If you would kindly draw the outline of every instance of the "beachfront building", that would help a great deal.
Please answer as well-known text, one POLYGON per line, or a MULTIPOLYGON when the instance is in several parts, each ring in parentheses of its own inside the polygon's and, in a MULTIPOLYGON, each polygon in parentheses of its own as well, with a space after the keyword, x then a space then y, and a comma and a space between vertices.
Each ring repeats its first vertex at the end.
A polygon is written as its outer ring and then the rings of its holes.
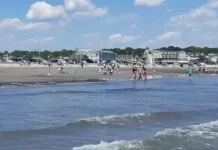
POLYGON ((175 51, 177 52, 169 51, 165 51, 163 52, 162 53, 162 58, 161 62, 164 63, 171 64, 175 63, 184 64, 188 64, 188 58, 185 52, 183 51, 175 51))
POLYGON ((214 64, 218 62, 218 56, 214 55, 215 56, 211 56, 209 60, 213 63, 214 63, 214 64))
POLYGON ((99 58, 100 62, 104 62, 102 61, 107 62, 116 61, 117 57, 117 54, 111 51, 98 51, 99 55, 99 58))
POLYGON ((162 51, 158 50, 146 49, 144 53, 143 59, 144 58, 147 65, 153 66, 155 64, 159 64, 163 63, 168 64, 172 64, 176 63, 183 64, 187 64, 188 62, 188 58, 185 52, 183 51, 162 51))
POLYGON ((113 51, 97 51, 92 50, 88 51, 79 51, 70 58, 73 59, 75 61, 86 59, 88 62, 93 63, 106 62, 116 61, 117 55, 118 54, 111 52, 113 51))
POLYGON ((99 63, 100 59, 99 61, 99 52, 95 51, 88 51, 86 54, 86 55, 89 59, 93 61, 93 63, 99 63))

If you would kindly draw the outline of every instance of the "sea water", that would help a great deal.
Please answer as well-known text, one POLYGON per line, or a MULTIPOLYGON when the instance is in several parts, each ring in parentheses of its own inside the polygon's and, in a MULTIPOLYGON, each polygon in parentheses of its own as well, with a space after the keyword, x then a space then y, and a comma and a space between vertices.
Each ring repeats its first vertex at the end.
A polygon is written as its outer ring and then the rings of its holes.
POLYGON ((46 86, 24 87, 0 87, 0 150, 216 150, 218 147, 218 77, 214 76, 196 77, 191 80, 187 78, 163 78, 144 81, 118 81, 102 83, 82 84, 71 84, 46 86))

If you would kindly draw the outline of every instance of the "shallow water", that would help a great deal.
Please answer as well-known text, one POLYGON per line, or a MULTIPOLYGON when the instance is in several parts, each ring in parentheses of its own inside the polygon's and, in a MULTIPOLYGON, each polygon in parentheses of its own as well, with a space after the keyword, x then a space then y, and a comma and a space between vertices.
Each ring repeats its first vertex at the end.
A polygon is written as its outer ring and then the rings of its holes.
POLYGON ((218 77, 212 76, 210 77, 194 77, 192 81, 185 78, 175 78, 157 79, 145 81, 119 81, 104 83, 80 84, 72 84, 31 87, 0 87, 0 150, 10 150, 14 149, 23 150, 37 150, 41 149, 46 150, 196 150, 215 150, 218 146, 218 77))

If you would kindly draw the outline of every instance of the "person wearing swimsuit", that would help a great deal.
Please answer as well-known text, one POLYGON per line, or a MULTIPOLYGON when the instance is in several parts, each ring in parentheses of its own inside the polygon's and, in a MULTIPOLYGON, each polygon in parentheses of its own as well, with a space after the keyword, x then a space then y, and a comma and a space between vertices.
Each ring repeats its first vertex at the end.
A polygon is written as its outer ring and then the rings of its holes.
POLYGON ((192 79, 192 76, 193 72, 191 68, 190 67, 188 71, 189 79, 192 79))

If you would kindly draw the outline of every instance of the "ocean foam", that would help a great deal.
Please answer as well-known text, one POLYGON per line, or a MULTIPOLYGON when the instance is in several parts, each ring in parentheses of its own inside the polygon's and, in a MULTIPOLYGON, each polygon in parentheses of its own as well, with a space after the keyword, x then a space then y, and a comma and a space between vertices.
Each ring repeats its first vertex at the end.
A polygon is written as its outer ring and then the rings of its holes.
MULTIPOLYGON (((73 147, 72 150, 122 150, 129 150, 136 149, 145 150, 146 148, 151 149, 152 147, 156 147, 159 145, 163 145, 165 140, 167 141, 173 139, 168 137, 171 136, 175 136, 173 137, 176 141, 178 137, 182 139, 186 137, 193 137, 191 138, 198 137, 205 138, 210 140, 212 138, 217 138, 218 136, 218 121, 213 121, 215 122, 204 123, 206 124, 194 125, 188 126, 183 128, 167 129, 163 131, 159 132, 153 137, 145 141, 115 141, 110 143, 102 141, 98 144, 94 145, 84 145, 80 147, 73 147), (158 138, 162 138, 161 140, 158 138)), ((178 148, 178 145, 172 143, 172 145, 168 145, 169 149, 174 150, 181 150, 186 149, 184 145, 180 145, 178 148)), ((204 143, 204 146, 208 147, 211 144, 207 143, 204 143)), ((190 142, 186 140, 184 140, 185 143, 190 142)))
POLYGON ((157 133, 155 136, 155 137, 170 136, 170 135, 178 137, 200 137, 208 139, 214 139, 218 137, 218 121, 213 121, 215 122, 211 122, 198 125, 192 125, 184 128, 168 129, 165 130, 157 133))
POLYGON ((79 120, 78 122, 83 121, 92 122, 96 122, 102 124, 108 124, 113 123, 122 125, 122 123, 127 123, 133 121, 131 120, 135 120, 139 121, 146 118, 151 117, 151 113, 135 113, 137 114, 132 114, 116 115, 107 116, 99 117, 87 118, 79 120))
POLYGON ((86 145, 79 147, 73 147, 72 150, 113 150, 128 149, 142 148, 143 146, 142 142, 140 141, 134 141, 130 142, 126 141, 115 141, 110 143, 102 141, 101 140, 100 144, 94 145, 86 145))

